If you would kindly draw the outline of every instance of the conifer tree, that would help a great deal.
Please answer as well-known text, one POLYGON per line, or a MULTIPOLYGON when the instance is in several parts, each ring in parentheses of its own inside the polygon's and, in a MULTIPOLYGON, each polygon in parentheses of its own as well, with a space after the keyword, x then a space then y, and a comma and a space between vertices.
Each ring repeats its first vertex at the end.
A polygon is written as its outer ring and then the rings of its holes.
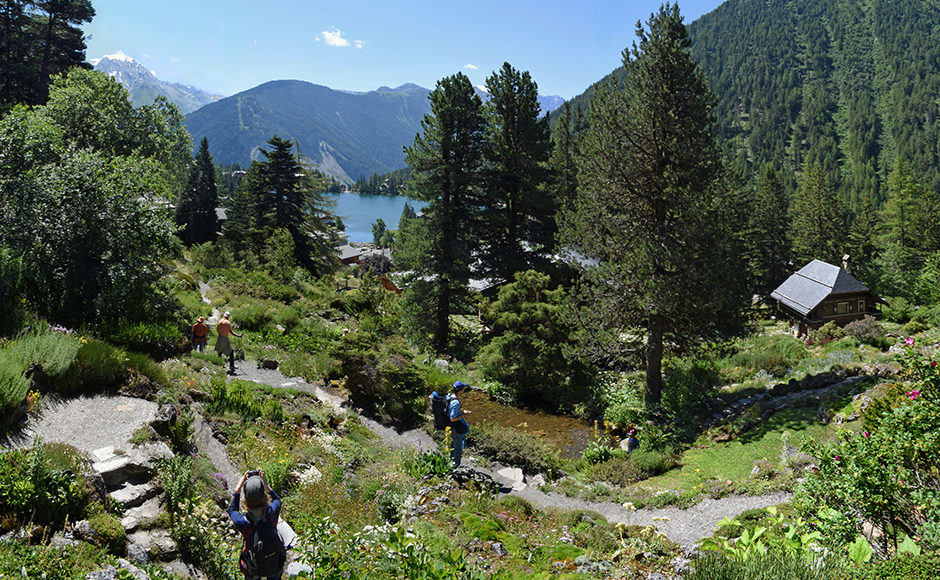
POLYGON ((655 410, 662 401, 662 362, 665 344, 687 345, 732 321, 741 310, 747 295, 736 277, 743 254, 727 224, 717 183, 722 174, 721 155, 716 141, 715 102, 704 77, 690 57, 688 36, 677 6, 667 3, 647 21, 648 31, 638 22, 639 45, 624 51, 625 85, 622 91, 609 81, 594 94, 588 128, 581 142, 577 210, 566 214, 564 244, 597 265, 586 267, 582 298, 587 302, 586 314, 599 313, 591 321, 591 333, 606 330, 617 347, 625 329, 644 329, 645 345, 640 347, 646 362, 645 403, 655 410))
POLYGON ((793 251, 799 268, 815 258, 834 265, 840 265, 846 247, 844 213, 843 207, 834 190, 827 180, 820 164, 813 163, 807 167, 800 181, 800 185, 794 201, 794 244, 793 251))
POLYGON ((761 174, 751 220, 752 244, 751 248, 750 265, 756 281, 756 292, 765 298, 786 279, 790 272, 790 223, 788 217, 789 201, 773 167, 768 164, 761 174))
POLYGON ((323 217, 331 213, 332 205, 316 188, 317 180, 315 174, 305 169, 293 151, 293 143, 275 135, 267 142, 273 149, 261 151, 266 160, 253 162, 242 181, 234 198, 226 229, 226 236, 231 240, 237 251, 260 254, 265 242, 274 235, 275 230, 286 229, 293 241, 297 261, 312 272, 320 274, 334 271, 338 264, 334 251, 335 239, 330 229, 325 226, 323 217))
POLYGON ((396 258, 405 269, 411 269, 415 275, 405 295, 406 307, 423 314, 414 319, 422 327, 415 329, 418 336, 424 333, 433 334, 433 345, 441 352, 448 347, 450 330, 449 318, 455 306, 467 293, 474 253, 479 245, 475 232, 475 222, 480 210, 481 169, 483 162, 483 143, 485 123, 482 113, 482 103, 468 78, 460 73, 439 81, 429 96, 432 111, 422 119, 422 133, 416 136, 413 145, 405 148, 406 161, 413 172, 408 192, 417 199, 428 202, 423 211, 425 218, 408 220, 400 232, 401 241, 396 258))
POLYGON ((540 115, 537 85, 527 72, 516 71, 508 62, 485 81, 490 98, 484 107, 487 122, 486 135, 487 172, 480 232, 482 237, 481 274, 499 284, 513 282, 515 273, 532 269, 545 271, 554 246, 555 222, 555 205, 547 187, 547 163, 551 145, 548 118, 540 115))
POLYGON ((208 139, 203 137, 190 173, 188 185, 177 207, 176 218, 177 225, 184 227, 179 237, 185 244, 192 245, 215 240, 218 226, 216 211, 218 204, 218 192, 215 180, 215 168, 208 147, 208 139))

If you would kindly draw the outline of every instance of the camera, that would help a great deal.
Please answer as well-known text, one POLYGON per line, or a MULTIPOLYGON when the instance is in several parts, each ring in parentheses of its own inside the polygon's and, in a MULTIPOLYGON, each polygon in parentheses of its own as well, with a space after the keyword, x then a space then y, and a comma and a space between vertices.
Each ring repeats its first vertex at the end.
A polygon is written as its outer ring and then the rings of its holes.
POLYGON ((247 472, 248 477, 259 476, 259 470, 255 469, 256 470, 251 470, 247 472))

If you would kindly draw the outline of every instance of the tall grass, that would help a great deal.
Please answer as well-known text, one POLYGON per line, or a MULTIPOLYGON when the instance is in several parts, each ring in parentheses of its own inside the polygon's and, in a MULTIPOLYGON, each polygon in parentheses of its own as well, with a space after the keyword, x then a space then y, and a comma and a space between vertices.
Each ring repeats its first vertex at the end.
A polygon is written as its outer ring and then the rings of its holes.
POLYGON ((690 580, 835 580, 842 577, 842 563, 820 563, 810 566, 801 554, 787 552, 769 551, 765 554, 759 554, 747 559, 741 559, 710 555, 696 560, 694 566, 694 572, 689 576, 690 580))
POLYGON ((0 347, 0 412, 15 408, 25 397, 29 387, 29 381, 24 374, 32 364, 40 364, 47 375, 54 379, 63 375, 76 357, 81 346, 81 340, 75 335, 69 332, 42 330, 35 330, 25 333, 0 347))

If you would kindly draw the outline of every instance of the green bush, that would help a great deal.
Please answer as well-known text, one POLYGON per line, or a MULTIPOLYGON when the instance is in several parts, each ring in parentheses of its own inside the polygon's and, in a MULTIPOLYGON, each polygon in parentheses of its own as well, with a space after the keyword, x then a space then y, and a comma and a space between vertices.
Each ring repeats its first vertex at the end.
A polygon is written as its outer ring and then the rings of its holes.
POLYGON ((733 363, 744 368, 749 376, 758 371, 762 370, 776 377, 781 377, 798 361, 810 356, 803 343, 799 340, 789 335, 768 335, 755 337, 749 345, 731 357, 733 363))
POLYGON ((588 472, 588 476, 591 481, 598 482, 606 482, 621 487, 625 487, 648 478, 649 474, 641 469, 640 465, 635 461, 631 460, 629 456, 618 455, 606 462, 593 465, 588 472))
POLYGON ((810 338, 817 344, 826 344, 830 342, 837 341, 845 337, 846 333, 840 326, 833 321, 831 321, 826 323, 818 329, 811 331, 810 338))
POLYGON ((390 337, 383 341, 373 334, 360 331, 346 335, 338 350, 337 357, 342 359, 342 373, 346 375, 346 388, 350 393, 353 402, 369 412, 384 416, 407 425, 415 425, 423 418, 426 409, 428 388, 423 369, 413 363, 414 353, 402 338, 397 336, 390 337))
POLYGON ((99 513, 89 518, 89 523, 92 529, 96 531, 100 537, 102 546, 110 553, 116 556, 124 556, 126 552, 127 541, 124 529, 119 519, 112 515, 105 513, 99 513))
POLYGON ((106 337, 109 342, 129 350, 145 354, 157 360, 162 360, 178 356, 189 347, 189 340, 176 324, 168 322, 136 322, 125 321, 118 324, 112 333, 106 337))
POLYGON ((863 319, 854 321, 845 326, 845 332, 860 342, 884 350, 889 346, 884 328, 874 317, 866 316, 863 319))
POLYGON ((706 359, 694 358, 669 358, 665 360, 663 365, 664 369, 665 387, 663 391, 663 408, 674 414, 696 407, 710 396, 714 388, 721 384, 721 378, 712 360, 706 359))
POLYGON ((886 320, 899 324, 904 324, 910 320, 913 312, 913 308, 905 298, 901 297, 883 297, 888 305, 882 308, 882 314, 886 320))
POLYGON ((642 473, 647 474, 646 477, 653 477, 664 473, 677 466, 678 463, 671 453, 664 453, 657 451, 648 450, 641 447, 641 449, 634 451, 631 455, 632 460, 634 461, 642 473))
POLYGON ((96 340, 88 340, 81 345, 76 357, 62 378, 57 384, 63 393, 79 393, 88 390, 104 390, 117 389, 124 383, 128 376, 125 351, 106 343, 96 340))
POLYGON ((940 572, 940 553, 918 555, 903 554, 891 559, 871 562, 865 565, 857 566, 849 571, 844 576, 845 580, 935 580, 940 572))
POLYGON ((930 327, 926 324, 916 320, 912 320, 903 325, 903 331, 909 335, 915 335, 925 331, 930 327))
POLYGON ((529 434, 483 421, 474 425, 468 435, 467 444, 476 452, 492 460, 521 467, 528 473, 546 473, 551 474, 561 466, 561 458, 558 450, 536 439, 529 434))
POLYGON ((82 514, 88 503, 88 489, 81 475, 81 464, 79 451, 62 444, 46 445, 40 444, 31 448, 10 450, 0 455, 0 521, 24 523, 28 520, 43 524, 62 522, 67 518, 74 520, 82 514))
POLYGON ((34 331, 23 333, 16 339, 0 344, 0 413, 5 413, 15 408, 24 400, 30 384, 24 373, 34 364, 40 364, 44 372, 54 381, 63 375, 75 359, 82 344, 81 339, 70 331, 60 327, 47 331, 34 331))
POLYGON ((190 251, 193 260, 202 266, 208 269, 223 269, 230 268, 234 261, 232 254, 225 246, 211 242, 207 242, 200 245, 193 246, 190 251))

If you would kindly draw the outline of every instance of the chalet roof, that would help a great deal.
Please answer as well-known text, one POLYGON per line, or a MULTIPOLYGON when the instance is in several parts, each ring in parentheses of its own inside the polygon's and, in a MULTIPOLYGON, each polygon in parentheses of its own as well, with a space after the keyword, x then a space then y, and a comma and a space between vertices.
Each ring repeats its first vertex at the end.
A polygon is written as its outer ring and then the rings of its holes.
POLYGON ((863 292, 869 292, 869 289, 842 268, 818 260, 814 260, 792 275, 771 294, 771 296, 793 310, 805 316, 830 295, 836 295, 863 292))
POLYGON ((341 246, 336 250, 341 260, 345 260, 357 257, 361 255, 362 251, 360 248, 346 244, 341 246))

